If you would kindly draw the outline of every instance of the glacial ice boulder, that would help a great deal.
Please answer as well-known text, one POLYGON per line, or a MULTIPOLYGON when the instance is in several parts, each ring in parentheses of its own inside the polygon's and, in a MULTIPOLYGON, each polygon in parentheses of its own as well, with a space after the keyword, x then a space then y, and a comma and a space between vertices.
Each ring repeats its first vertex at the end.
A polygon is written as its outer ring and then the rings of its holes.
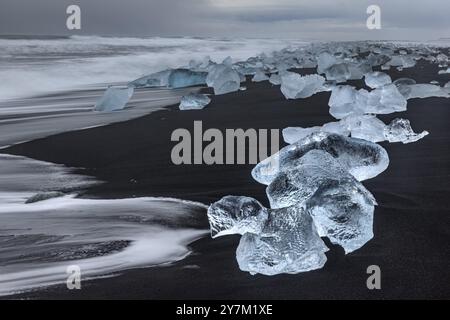
POLYGON ((108 87, 103 95, 97 102, 94 107, 93 111, 100 111, 104 112, 121 110, 125 108, 125 106, 132 96, 134 92, 134 87, 108 87))
POLYGON ((270 203, 270 208, 277 208, 288 207, 297 204, 304 204, 317 190, 321 185, 328 184, 332 181, 351 181, 355 184, 360 184, 347 170, 343 165, 327 152, 320 150, 311 150, 297 160, 295 165, 288 170, 280 172, 266 188, 266 193, 270 203))
POLYGON ((372 88, 376 88, 392 83, 392 81, 391 77, 387 74, 382 72, 376 71, 365 74, 365 82, 368 87, 372 88))
POLYGON ((326 263, 326 257, 324 253, 328 250, 319 235, 311 217, 302 206, 295 206, 275 210, 264 208, 257 200, 247 197, 227 196, 209 206, 208 217, 213 238, 231 234, 238 234, 242 235, 236 254, 238 264, 241 270, 256 274, 272 275, 282 273, 295 273, 308 271, 321 268, 326 263))
POLYGON ((286 72, 281 77, 281 90, 284 95, 287 99, 293 99, 306 98, 311 96, 320 91, 322 91, 325 80, 322 76, 316 75, 310 75, 302 76, 296 73, 290 72, 286 72))
POLYGON ((286 171, 296 167, 298 160, 309 151, 314 150, 322 150, 327 152, 339 161, 341 165, 349 171, 357 180, 361 181, 375 177, 386 169, 389 163, 389 158, 385 149, 374 143, 364 140, 347 137, 341 135, 324 132, 316 132, 294 143, 283 148, 278 152, 267 158, 256 165, 252 171, 252 177, 257 181, 263 184, 269 185, 280 172, 286 171))
POLYGON ((209 104, 211 100, 207 95, 203 94, 196 94, 192 93, 190 94, 182 97, 181 100, 179 107, 180 110, 195 110, 202 109, 207 105, 209 104))
POLYGON ((421 133, 415 133, 411 127, 410 122, 408 119, 395 118, 389 125, 385 127, 383 132, 385 139, 392 143, 395 142, 401 142, 404 144, 415 142, 421 139, 430 133, 428 131, 424 131, 421 133))
POLYGON ((219 95, 234 92, 239 90, 241 81, 241 78, 238 72, 233 69, 229 66, 222 64, 218 64, 213 66, 210 70, 206 79, 206 84, 214 89, 214 94, 219 95))
POLYGON ((361 183, 357 183, 351 179, 344 179, 342 180, 330 180, 326 183, 322 184, 315 193, 308 201, 307 207, 309 212, 313 219, 320 236, 328 237, 332 243, 337 244, 344 248, 345 252, 349 253, 360 248, 371 239, 373 238, 373 215, 376 202, 372 195, 361 183))
POLYGON ((328 249, 319 235, 311 217, 302 206, 291 206, 293 207, 272 210, 268 209, 269 216, 260 233, 246 233, 242 236, 236 251, 236 256, 239 268, 252 274, 256 274, 273 275, 283 273, 293 274, 322 268, 327 260, 325 253, 328 249))

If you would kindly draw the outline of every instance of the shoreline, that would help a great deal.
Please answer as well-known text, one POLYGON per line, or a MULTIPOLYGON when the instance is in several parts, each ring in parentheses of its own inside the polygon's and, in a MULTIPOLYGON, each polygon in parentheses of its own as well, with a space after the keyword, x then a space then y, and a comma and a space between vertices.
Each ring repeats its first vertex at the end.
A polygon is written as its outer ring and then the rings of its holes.
MULTIPOLYGON (((450 259, 445 251, 450 235, 448 187, 446 180, 450 175, 450 132, 447 124, 450 114, 448 98, 427 98, 408 100, 408 111, 378 117, 386 123, 397 117, 409 119, 415 131, 428 130, 431 134, 418 142, 409 145, 381 143, 388 151, 392 162, 386 172, 363 184, 373 193, 379 204, 375 209, 374 238, 362 248, 346 256, 341 248, 329 244, 328 261, 323 269, 295 275, 252 276, 239 270, 234 256, 239 236, 216 239, 203 238, 191 244, 193 253, 185 259, 170 266, 129 270, 116 277, 88 281, 80 291, 68 291, 63 285, 5 298, 67 299, 74 298, 202 299, 314 299, 446 298, 450 295, 448 269, 450 259), (366 269, 371 264, 381 265, 383 291, 372 291, 366 288, 366 269)), ((200 111, 179 111, 174 105, 136 119, 84 130, 63 133, 6 148, 3 152, 78 168, 77 173, 93 176, 106 183, 86 189, 81 196, 91 198, 119 198, 148 196, 157 197, 162 196, 202 202, 207 205, 229 194, 250 196, 267 205, 264 186, 254 181, 250 174, 253 165, 204 165, 176 166, 170 162, 170 150, 176 143, 170 143, 170 133, 177 128, 192 129, 194 120, 202 120, 204 128, 244 128, 280 129, 290 126, 310 127, 334 120, 328 112, 329 92, 323 92, 306 99, 285 100, 277 86, 246 81, 247 90, 221 96, 213 96, 211 104, 200 111)), ((449 75, 437 75, 437 66, 420 63, 415 67, 401 72, 394 70, 388 72, 394 80, 401 77, 412 77, 419 83, 427 83, 432 80, 448 81, 449 75)), ((363 86, 363 81, 355 81, 352 85, 363 86)))

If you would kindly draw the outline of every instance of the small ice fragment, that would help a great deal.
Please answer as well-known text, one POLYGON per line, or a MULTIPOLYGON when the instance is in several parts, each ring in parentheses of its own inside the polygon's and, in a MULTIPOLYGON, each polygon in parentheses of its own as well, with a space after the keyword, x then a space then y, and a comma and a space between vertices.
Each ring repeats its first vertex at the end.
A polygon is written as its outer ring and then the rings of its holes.
POLYGON ((392 80, 390 76, 385 73, 376 71, 365 74, 365 82, 368 87, 372 88, 376 88, 392 83, 392 80))
POLYGON ((410 121, 406 119, 396 118, 384 129, 384 135, 387 140, 392 143, 395 142, 401 142, 405 144, 415 142, 421 139, 430 133, 428 131, 424 131, 419 134, 415 133, 411 127, 410 121))
POLYGON ((250 197, 236 196, 227 196, 214 203, 208 208, 207 215, 210 224, 211 232, 211 236, 214 238, 231 234, 243 234, 248 232, 257 234, 260 233, 267 219, 268 215, 267 209, 262 206, 258 201, 250 197))
POLYGON ((272 74, 269 79, 269 82, 274 85, 280 85, 281 83, 281 76, 278 74, 272 74))
POLYGON ((252 79, 253 82, 260 82, 265 81, 269 79, 265 73, 264 71, 259 69, 259 71, 258 69, 252 79))
POLYGON ((322 76, 316 75, 312 75, 300 76, 299 74, 291 72, 287 72, 281 76, 281 90, 284 95, 287 99, 294 99, 305 98, 309 97, 322 90, 325 80, 322 76))
POLYGON ((180 110, 185 110, 202 109, 207 105, 209 104, 211 100, 207 95, 203 94, 195 94, 191 93, 191 94, 182 97, 179 107, 180 110))
POLYGON ((380 142, 385 140, 384 131, 386 125, 374 115, 350 115, 340 121, 345 128, 351 132, 351 137, 355 138, 362 139, 373 142, 380 142))
POLYGON ((103 112, 120 110, 125 108, 125 106, 132 96, 134 91, 134 87, 108 87, 103 96, 99 99, 94 107, 93 111, 105 111, 103 112))
POLYGON ((318 64, 317 68, 317 72, 318 74, 322 74, 325 73, 326 70, 338 62, 336 61, 338 61, 335 56, 331 55, 330 53, 325 51, 325 52, 320 53, 318 57, 317 58, 317 64, 318 64))
POLYGON ((417 98, 438 97, 442 97, 449 98, 450 94, 443 88, 439 86, 431 84, 413 84, 406 87, 410 90, 408 91, 406 98, 408 99, 417 98))

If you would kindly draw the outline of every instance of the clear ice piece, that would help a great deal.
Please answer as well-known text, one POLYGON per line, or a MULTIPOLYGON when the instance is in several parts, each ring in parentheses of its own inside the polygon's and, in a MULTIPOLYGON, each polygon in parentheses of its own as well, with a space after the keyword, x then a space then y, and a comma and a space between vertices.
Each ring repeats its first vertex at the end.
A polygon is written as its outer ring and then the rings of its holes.
POLYGON ((325 253, 328 249, 318 234, 316 228, 310 215, 300 206, 291 206, 293 207, 271 210, 269 208, 269 216, 260 233, 246 233, 242 236, 238 247, 236 251, 236 256, 238 264, 241 270, 254 274, 273 275, 283 273, 293 274, 322 268, 327 259, 325 253))
POLYGON ((218 64, 213 66, 210 70, 206 79, 206 84, 214 89, 214 93, 217 95, 238 91, 240 87, 241 79, 239 73, 230 67, 226 65, 222 64, 218 64))
POLYGON ((252 79, 253 82, 260 82, 264 81, 269 80, 269 78, 262 69, 258 69, 252 79))
POLYGON ((132 96, 134 91, 134 87, 108 87, 103 96, 99 99, 94 107, 94 111, 100 111, 104 112, 121 110, 125 108, 125 106, 132 96))
POLYGON ((258 201, 250 197, 236 196, 227 196, 214 203, 208 208, 207 215, 210 224, 211 234, 213 238, 219 237, 225 235, 233 234, 260 233, 267 218, 268 214, 267 209, 262 206, 258 201))
POLYGON ((296 73, 290 72, 286 72, 281 77, 281 90, 284 96, 288 99, 293 99, 306 98, 311 96, 318 92, 323 90, 323 85, 326 79, 321 76, 317 75, 310 75, 302 76, 296 73))
POLYGON ((382 72, 376 71, 365 74, 365 82, 368 87, 372 88, 376 88, 392 83, 392 81, 391 77, 387 74, 382 72))
POLYGON ((294 143, 283 148, 278 152, 267 158, 256 165, 252 171, 252 177, 257 181, 263 184, 269 185, 280 172, 290 170, 296 166, 299 159, 308 152, 312 150, 322 150, 327 152, 339 161, 341 165, 349 171, 357 180, 361 181, 375 177, 386 169, 389 163, 389 158, 385 149, 374 143, 364 140, 347 137, 341 135, 323 132, 316 132, 294 143))
POLYGON ((191 94, 182 97, 181 100, 179 107, 180 110, 195 110, 202 109, 207 105, 209 104, 211 100, 207 95, 203 94, 195 94, 191 93, 191 94))
POLYGON ((385 127, 384 132, 385 139, 392 143, 395 142, 401 142, 404 144, 415 142, 421 139, 430 133, 428 131, 424 131, 421 133, 415 133, 411 127, 410 122, 408 119, 395 118, 389 125, 385 127))
POLYGON ((330 180, 326 183, 322 184, 315 193, 308 201, 307 208, 313 219, 320 236, 328 237, 332 243, 337 244, 344 248, 345 252, 349 253, 361 247, 371 239, 373 238, 373 215, 376 202, 371 193, 360 183, 356 183, 350 179, 345 179, 341 180, 330 180))
POLYGON ((280 173, 274 179, 266 188, 266 193, 270 203, 270 208, 278 208, 287 207, 298 204, 302 204, 310 198, 317 190, 321 185, 330 183, 330 181, 353 181, 354 184, 360 184, 340 163, 327 152, 319 150, 311 150, 296 161, 296 165, 290 169, 280 173))

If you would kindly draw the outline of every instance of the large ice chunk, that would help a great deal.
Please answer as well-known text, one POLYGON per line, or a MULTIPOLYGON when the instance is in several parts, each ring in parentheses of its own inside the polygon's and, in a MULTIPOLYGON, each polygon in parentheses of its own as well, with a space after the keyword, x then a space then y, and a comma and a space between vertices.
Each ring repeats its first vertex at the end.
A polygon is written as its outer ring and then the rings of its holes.
POLYGON ((376 88, 392 83, 392 80, 390 76, 385 73, 377 71, 373 72, 372 72, 365 74, 365 82, 368 87, 372 88, 376 88))
POLYGON ((330 181, 344 181, 349 180, 356 184, 360 184, 340 163, 327 152, 319 150, 311 150, 296 161, 296 165, 288 170, 281 172, 275 178, 266 188, 266 193, 270 203, 270 208, 277 208, 288 207, 297 204, 302 204, 310 198, 317 190, 321 185, 330 183, 330 181))
POLYGON ((203 94, 196 94, 192 93, 190 94, 182 97, 179 107, 180 110, 185 110, 202 109, 207 105, 209 104, 211 100, 207 95, 203 94))
POLYGON ((317 75, 310 75, 302 76, 296 73, 290 72, 286 72, 281 77, 281 90, 284 95, 287 99, 294 99, 310 97, 316 93, 323 90, 323 85, 326 79, 321 76, 317 75))
POLYGON ((251 233, 245 233, 242 237, 236 252, 236 256, 238 264, 241 270, 254 274, 273 275, 283 273, 293 274, 322 268, 327 259, 325 253, 328 249, 318 234, 316 228, 310 215, 300 206, 292 206, 292 207, 273 210, 268 210, 269 216, 261 232, 257 234, 251 233))
POLYGON ((219 64, 213 66, 210 70, 206 79, 207 86, 213 88, 216 95, 219 95, 228 93, 238 91, 240 87, 241 79, 239 73, 233 69, 229 66, 223 64, 219 64))
POLYGON ((236 256, 240 269, 254 274, 259 273, 267 275, 272 275, 282 273, 295 273, 308 271, 320 268, 326 263, 325 253, 328 249, 319 236, 314 223, 311 217, 302 206, 295 206, 275 210, 264 208, 259 202, 252 198, 233 196, 227 196, 209 206, 208 217, 211 227, 212 236, 217 237, 230 234, 241 234, 242 237, 236 252, 236 256))
POLYGON ((383 132, 386 140, 390 142, 401 142, 405 144, 417 141, 429 134, 428 130, 418 134, 415 133, 411 127, 409 120, 405 119, 395 118, 389 125, 385 127, 383 132))
POLYGON ((134 91, 134 87, 108 87, 103 95, 97 102, 94 107, 94 111, 103 111, 103 112, 120 110, 125 108, 125 106, 132 96, 134 91))
POLYGON ((389 162, 389 158, 385 149, 374 143, 367 141, 324 132, 315 132, 291 145, 284 147, 278 152, 257 164, 252 171, 252 175, 255 180, 266 185, 270 184, 279 173, 285 171, 295 168, 299 159, 308 152, 312 150, 322 150, 327 152, 339 161, 341 165, 349 171, 356 179, 360 181, 372 178, 384 171, 388 166, 389 162))
POLYGON ((374 206, 376 202, 370 192, 360 183, 356 183, 350 179, 343 179, 341 180, 330 180, 320 186, 316 192, 308 201, 308 211, 312 216, 320 236, 328 237, 332 243, 337 244, 343 247, 347 254, 361 247, 371 239, 373 238, 373 220, 374 206))

